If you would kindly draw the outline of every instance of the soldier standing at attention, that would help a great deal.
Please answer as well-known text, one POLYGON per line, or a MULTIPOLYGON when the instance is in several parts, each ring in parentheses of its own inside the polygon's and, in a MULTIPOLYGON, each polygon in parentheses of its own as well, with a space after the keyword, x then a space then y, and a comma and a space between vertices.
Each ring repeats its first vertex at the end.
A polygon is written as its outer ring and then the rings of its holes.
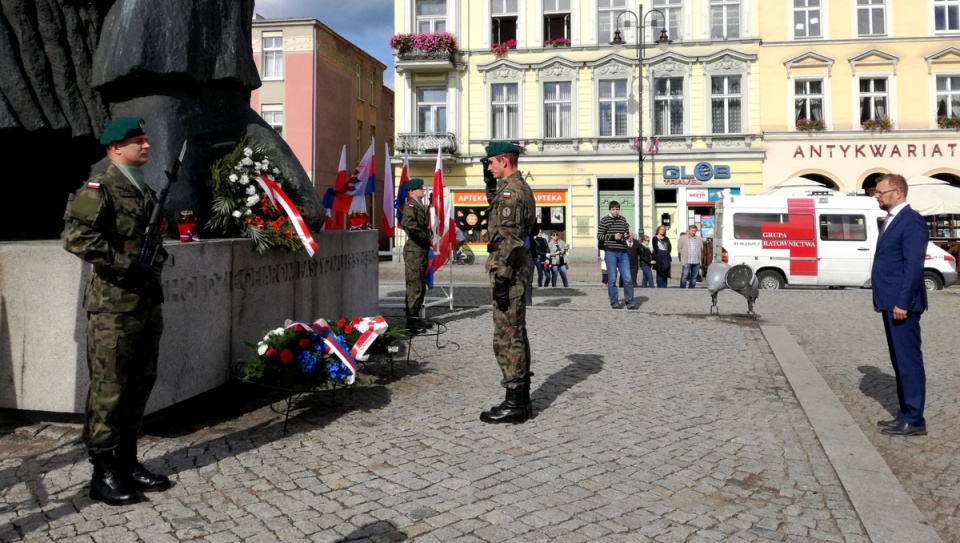
POLYGON ((158 199, 144 180, 143 166, 148 160, 150 147, 142 119, 126 117, 113 120, 105 129, 100 139, 111 163, 106 171, 93 177, 69 199, 65 213, 64 248, 93 265, 93 273, 85 292, 85 308, 88 313, 87 336, 87 356, 90 380, 82 438, 94 467, 89 498, 112 505, 125 505, 139 502, 138 491, 163 491, 171 486, 166 476, 151 473, 137 459, 137 443, 147 401, 155 383, 160 339, 163 327, 162 308, 163 297, 159 271, 138 261, 145 230, 158 199))
POLYGON ((425 323, 420 318, 426 291, 426 271, 428 263, 428 253, 433 235, 428 225, 428 213, 421 201, 424 194, 423 179, 409 179, 404 186, 407 191, 407 198, 402 215, 401 224, 407 236, 403 252, 405 267, 406 295, 406 306, 405 311, 408 329, 415 333, 424 331, 425 323))
POLYGON ((490 276, 492 289, 494 330, 493 349, 503 376, 501 383, 506 389, 505 402, 481 413, 480 420, 489 423, 523 423, 534 414, 530 397, 530 350, 525 321, 525 290, 532 278, 530 258, 524 243, 525 238, 530 235, 536 224, 535 201, 531 190, 518 171, 519 146, 504 142, 493 142, 486 149, 488 170, 500 181, 490 200, 491 207, 488 216, 488 257, 486 269, 490 276))

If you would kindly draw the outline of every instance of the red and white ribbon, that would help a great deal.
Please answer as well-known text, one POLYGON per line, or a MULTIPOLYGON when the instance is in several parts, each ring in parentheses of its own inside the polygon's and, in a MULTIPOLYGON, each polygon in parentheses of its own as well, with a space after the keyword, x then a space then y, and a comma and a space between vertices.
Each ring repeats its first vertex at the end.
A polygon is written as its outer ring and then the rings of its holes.
POLYGON ((350 375, 345 382, 349 385, 354 383, 357 370, 357 366, 356 361, 350 351, 346 350, 344 346, 339 343, 327 323, 324 319, 319 319, 313 323, 298 322, 288 320, 285 324, 285 328, 290 328, 298 325, 313 331, 324 341, 324 349, 320 352, 320 356, 324 356, 332 354, 338 358, 350 371, 350 375))
POLYGON ((257 180, 263 190, 275 207, 279 207, 283 209, 287 215, 310 257, 316 252, 317 246, 299 212, 278 184, 264 175, 260 175, 257 180))
POLYGON ((357 323, 353 325, 354 330, 359 331, 361 335, 350 350, 355 360, 362 361, 366 361, 369 356, 366 351, 371 347, 378 336, 387 330, 388 325, 382 316, 378 316, 375 318, 363 318, 357 323))

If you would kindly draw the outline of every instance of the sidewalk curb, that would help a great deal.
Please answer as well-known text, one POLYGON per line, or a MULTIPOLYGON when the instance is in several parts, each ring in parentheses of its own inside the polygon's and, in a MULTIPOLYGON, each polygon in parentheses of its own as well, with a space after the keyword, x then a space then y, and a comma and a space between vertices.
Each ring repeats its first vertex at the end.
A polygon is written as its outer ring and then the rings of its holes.
POLYGON ((771 349, 809 420, 861 521, 872 543, 901 543, 905 541, 916 543, 944 543, 903 488, 888 466, 826 383, 818 371, 784 326, 769 322, 760 324, 760 328, 771 349))

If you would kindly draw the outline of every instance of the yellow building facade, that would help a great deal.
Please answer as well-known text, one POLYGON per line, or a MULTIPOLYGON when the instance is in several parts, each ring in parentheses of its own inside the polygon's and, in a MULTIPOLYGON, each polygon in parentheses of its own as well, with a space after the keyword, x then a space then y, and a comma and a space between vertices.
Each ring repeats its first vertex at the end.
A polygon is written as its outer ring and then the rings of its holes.
POLYGON ((395 27, 397 34, 450 32, 459 42, 455 53, 429 51, 429 44, 397 51, 396 105, 394 165, 409 157, 412 177, 432 178, 438 152, 442 154, 445 185, 451 190, 458 221, 477 251, 483 254, 485 201, 481 165, 485 145, 494 140, 515 141, 525 149, 519 165, 538 199, 538 215, 544 230, 559 230, 571 245, 572 261, 597 261, 596 227, 612 199, 618 201, 632 228, 651 234, 655 226, 667 222, 672 238, 691 224, 700 224, 709 235, 714 201, 722 189, 754 194, 762 189, 764 154, 761 136, 760 0, 651 0, 640 6, 621 0, 396 0, 395 27), (619 50, 610 44, 618 31, 626 46, 619 50), (664 29, 670 44, 656 44, 664 29), (647 151, 647 138, 658 149, 647 151))
POLYGON ((764 141, 763 188, 769 188, 791 177, 806 177, 843 192, 870 191, 881 173, 897 172, 908 178, 919 175, 934 176, 960 186, 960 134, 952 123, 960 123, 960 0, 920 0, 907 2, 888 0, 767 0, 760 6, 762 45, 759 55, 760 86, 763 93, 760 118, 764 141))

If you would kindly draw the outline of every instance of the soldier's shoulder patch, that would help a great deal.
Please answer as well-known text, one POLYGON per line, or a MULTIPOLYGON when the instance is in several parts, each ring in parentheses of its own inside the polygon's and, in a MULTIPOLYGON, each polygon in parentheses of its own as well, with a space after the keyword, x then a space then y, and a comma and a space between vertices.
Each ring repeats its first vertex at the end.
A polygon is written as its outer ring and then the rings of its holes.
POLYGON ((501 212, 502 216, 506 218, 510 216, 512 212, 512 208, 508 207, 504 207, 501 212))
POLYGON ((101 184, 99 181, 93 180, 91 180, 86 183, 85 188, 90 189, 97 190, 100 188, 101 184))
POLYGON ((509 199, 512 197, 512 193, 508 191, 504 191, 501 196, 505 199, 509 199))

